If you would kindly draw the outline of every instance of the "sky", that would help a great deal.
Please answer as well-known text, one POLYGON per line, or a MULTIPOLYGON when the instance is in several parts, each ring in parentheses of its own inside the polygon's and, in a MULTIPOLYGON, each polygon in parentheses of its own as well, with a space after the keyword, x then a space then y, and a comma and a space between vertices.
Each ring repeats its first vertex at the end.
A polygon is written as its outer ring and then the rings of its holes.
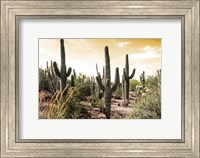
MULTIPOLYGON (((136 71, 134 78, 139 80, 139 76, 144 70, 146 75, 155 75, 157 70, 161 68, 161 39, 127 39, 123 39, 64 39, 66 63, 66 67, 68 68, 70 67, 75 70, 77 74, 81 73, 85 74, 89 76, 96 76, 96 63, 97 63, 99 71, 102 74, 104 64, 105 66, 104 49, 107 45, 109 49, 111 69, 111 79, 113 82, 115 73, 115 67, 119 67, 120 77, 121 78, 123 70, 125 66, 125 57, 127 53, 129 56, 129 72, 130 74, 135 67, 136 71)), ((39 68, 46 68, 46 62, 55 61, 57 62, 59 69, 60 67, 60 39, 39 39, 39 68)))

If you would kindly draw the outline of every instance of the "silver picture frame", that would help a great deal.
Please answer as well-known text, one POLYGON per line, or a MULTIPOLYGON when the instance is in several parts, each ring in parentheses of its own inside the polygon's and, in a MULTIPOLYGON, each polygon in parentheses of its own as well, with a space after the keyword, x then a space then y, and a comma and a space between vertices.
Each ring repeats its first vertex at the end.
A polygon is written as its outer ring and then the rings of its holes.
POLYGON ((0 101, 1 119, 1 157, 175 157, 196 158, 200 157, 200 142, 199 131, 200 127, 199 116, 200 108, 199 103, 200 93, 199 44, 199 9, 200 5, 199 0, 172 0, 166 1, 160 0, 138 1, 140 0, 130 1, 105 1, 97 0, 83 1, 63 0, 59 1, 39 0, 1 0, 1 72, 1 97, 0 101), (36 140, 32 139, 25 140, 19 138, 19 72, 19 20, 24 18, 29 19, 60 19, 64 18, 77 19, 143 19, 181 19, 181 71, 181 110, 181 139, 164 139, 158 140, 150 139, 146 140, 124 139, 96 139, 92 140, 88 139, 66 139, 57 140, 53 139, 40 139, 36 140))

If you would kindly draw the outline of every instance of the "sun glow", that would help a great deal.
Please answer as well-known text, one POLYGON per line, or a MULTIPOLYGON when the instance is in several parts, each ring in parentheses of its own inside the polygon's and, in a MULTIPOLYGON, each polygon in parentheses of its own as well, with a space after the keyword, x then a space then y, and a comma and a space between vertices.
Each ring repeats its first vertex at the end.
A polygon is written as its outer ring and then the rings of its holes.
MULTIPOLYGON (((122 76, 122 71, 125 65, 125 55, 129 53, 129 67, 131 72, 131 69, 136 68, 136 73, 134 78, 139 79, 139 75, 144 71, 146 72, 146 75, 154 75, 157 70, 161 68, 161 39, 64 39, 65 44, 66 62, 66 66, 76 70, 77 73, 81 73, 85 74, 89 76, 96 76, 96 63, 97 63, 100 73, 102 73, 104 62, 104 47, 108 45, 110 55, 111 71, 112 81, 114 78, 115 68, 119 66, 120 74, 122 76)), ((60 39, 39 39, 39 67, 46 68, 46 62, 55 61, 59 64, 57 65, 60 66, 60 39)))

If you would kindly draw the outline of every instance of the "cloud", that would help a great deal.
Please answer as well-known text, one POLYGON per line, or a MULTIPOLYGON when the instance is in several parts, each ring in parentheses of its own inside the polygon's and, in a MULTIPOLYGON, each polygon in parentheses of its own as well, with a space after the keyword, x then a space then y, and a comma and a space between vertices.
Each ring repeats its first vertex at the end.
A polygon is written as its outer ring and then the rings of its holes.
POLYGON ((127 53, 129 54, 129 58, 137 60, 152 59, 154 59, 161 58, 160 49, 161 48, 155 47, 145 46, 144 48, 139 51, 141 52, 131 53, 127 53))
POLYGON ((119 47, 124 47, 130 43, 131 42, 121 42, 116 45, 119 47))
POLYGON ((155 58, 159 58, 162 56, 160 54, 152 53, 132 53, 134 54, 129 54, 129 58, 131 58, 137 60, 150 59, 155 58))
POLYGON ((143 49, 144 52, 149 53, 160 53, 161 50, 159 46, 159 48, 157 47, 145 46, 143 49))

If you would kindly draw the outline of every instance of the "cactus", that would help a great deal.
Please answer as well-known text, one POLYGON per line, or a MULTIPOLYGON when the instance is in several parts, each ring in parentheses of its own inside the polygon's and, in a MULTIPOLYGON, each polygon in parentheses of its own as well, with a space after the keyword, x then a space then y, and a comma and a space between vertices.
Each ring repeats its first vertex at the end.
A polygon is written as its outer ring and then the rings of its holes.
POLYGON ((74 68, 73 70, 73 74, 75 81, 76 79, 76 73, 74 68))
MULTIPOLYGON (((103 97, 103 93, 105 93, 98 87, 100 86, 96 87, 96 92, 98 96, 98 99, 101 99, 103 97)), ((96 62, 96 68, 97 76, 102 80, 103 80, 104 74, 104 66, 103 69, 103 75, 102 77, 99 71, 98 70, 98 66, 96 62)))
POLYGON ((71 79, 70 83, 71 87, 75 87, 75 80, 74 75, 71 75, 71 79))
POLYGON ((72 70, 70 66, 68 69, 68 71, 66 71, 65 58, 65 52, 64 41, 62 38, 60 41, 61 59, 61 68, 60 72, 57 66, 57 64, 58 63, 54 62, 53 63, 54 70, 56 74, 60 79, 60 89, 63 90, 64 90, 65 86, 66 88, 67 81, 67 77, 69 77, 72 70))
POLYGON ((124 97, 122 98, 124 98, 124 102, 128 104, 129 98, 129 94, 130 80, 131 79, 134 77, 136 69, 133 69, 132 73, 129 77, 129 63, 128 54, 126 54, 125 67, 123 70, 123 77, 122 81, 124 82, 123 85, 124 85, 123 88, 124 89, 123 93, 124 97))
POLYGON ((143 72, 140 76, 140 81, 142 84, 143 90, 145 87, 145 71, 143 71, 143 72))
POLYGON ((108 47, 106 45, 105 50, 105 70, 104 81, 103 83, 99 73, 98 76, 97 74, 96 80, 98 84, 100 89, 103 91, 104 91, 104 98, 105 108, 106 118, 109 119, 110 119, 111 103, 111 94, 115 91, 116 91, 118 85, 119 79, 119 71, 118 67, 116 68, 115 77, 115 82, 113 86, 111 86, 111 81, 110 64, 110 59, 108 47))
POLYGON ((124 81, 125 83, 124 79, 124 75, 122 75, 122 97, 125 102, 125 84, 124 81))
POLYGON ((95 86, 95 81, 94 76, 91 76, 90 83, 90 87, 91 101, 91 105, 94 107, 96 104, 96 97, 97 99, 96 95, 95 86))
POLYGON ((90 81, 90 93, 91 95, 95 95, 95 81, 94 76, 91 76, 90 81))
POLYGON ((47 60, 46 65, 45 74, 47 82, 48 82, 49 89, 48 89, 53 95, 59 87, 58 83, 58 79, 56 75, 55 77, 55 74, 53 70, 52 62, 51 60, 51 64, 49 68, 48 62, 47 60))

